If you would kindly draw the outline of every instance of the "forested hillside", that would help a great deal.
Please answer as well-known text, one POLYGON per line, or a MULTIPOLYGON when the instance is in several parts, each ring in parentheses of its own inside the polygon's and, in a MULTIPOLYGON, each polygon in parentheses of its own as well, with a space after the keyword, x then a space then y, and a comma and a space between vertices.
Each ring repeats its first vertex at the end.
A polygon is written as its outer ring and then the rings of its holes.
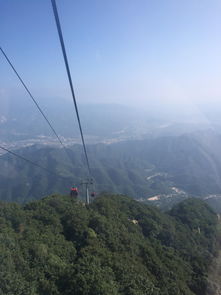
MULTIPOLYGON (((217 208, 221 208, 221 198, 215 195, 221 195, 221 163, 219 155, 221 147, 221 137, 213 132, 201 132, 201 133, 185 135, 174 137, 148 138, 144 140, 134 140, 116 143, 89 145, 87 149, 93 176, 96 183, 96 189, 99 193, 104 191, 129 195, 136 199, 141 199, 145 201, 149 198, 156 195, 168 195, 173 198, 164 198, 172 204, 184 197, 191 196, 205 197, 214 195, 212 199, 207 199, 217 208)), ((32 199, 37 199, 43 196, 57 192, 64 194, 68 193, 71 185, 80 183, 87 173, 85 166, 85 159, 80 145, 75 145, 67 149, 72 160, 67 157, 62 149, 36 145, 15 151, 20 155, 40 164, 60 176, 52 175, 11 155, 6 154, 0 157, 0 199, 10 201, 26 202, 32 199)), ((83 190, 79 186, 80 193, 83 190)))
POLYGON ((217 217, 209 207, 201 201, 193 199, 188 200, 175 207, 167 215, 152 207, 137 202, 127 197, 114 195, 106 195, 98 197, 91 205, 87 206, 69 197, 53 195, 38 201, 31 202, 23 206, 11 203, 0 202, 0 242, 0 294, 32 295, 68 295, 72 294, 81 295, 142 295, 146 294, 159 295, 202 295, 206 294, 208 268, 216 249, 216 229, 217 217))

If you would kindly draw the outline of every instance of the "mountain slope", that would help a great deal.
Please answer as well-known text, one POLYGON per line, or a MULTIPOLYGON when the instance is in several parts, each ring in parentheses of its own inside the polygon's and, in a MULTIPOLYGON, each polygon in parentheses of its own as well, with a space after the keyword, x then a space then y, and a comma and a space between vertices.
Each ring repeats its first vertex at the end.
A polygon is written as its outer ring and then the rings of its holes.
POLYGON ((14 294, 28 295, 33 294, 46 294, 107 295, 114 294, 137 295, 150 294, 191 295, 195 294, 204 295, 206 291, 208 267, 215 250, 216 224, 217 220, 216 216, 203 202, 196 200, 190 200, 177 207, 168 214, 164 214, 154 208, 144 205, 125 197, 107 195, 99 198, 88 207, 68 197, 53 196, 28 204, 23 207, 14 204, 0 203, 1 238, 0 251, 1 260, 0 269, 0 293, 5 295, 14 294))
MULTIPOLYGON (((93 175, 96 181, 96 191, 108 191, 130 195, 138 199, 146 200, 152 196, 159 195, 166 195, 173 196, 173 200, 180 197, 179 191, 184 191, 188 195, 206 197, 212 194, 221 194, 221 163, 219 155, 221 148, 221 136, 210 132, 174 137, 150 138, 145 140, 133 141, 129 141, 108 145, 102 144, 88 145, 88 152, 93 175)), ((67 158, 62 149, 51 147, 39 146, 37 145, 15 151, 29 159, 36 162, 62 176, 64 178, 57 178, 21 160, 6 154, 0 157, 0 199, 5 200, 24 202, 31 199, 35 199, 54 192, 67 193, 70 187, 73 183, 79 184, 86 174, 84 156, 80 145, 76 145, 69 149, 69 153, 72 159, 73 163, 67 158)), ((221 202, 216 197, 216 203, 221 202)))

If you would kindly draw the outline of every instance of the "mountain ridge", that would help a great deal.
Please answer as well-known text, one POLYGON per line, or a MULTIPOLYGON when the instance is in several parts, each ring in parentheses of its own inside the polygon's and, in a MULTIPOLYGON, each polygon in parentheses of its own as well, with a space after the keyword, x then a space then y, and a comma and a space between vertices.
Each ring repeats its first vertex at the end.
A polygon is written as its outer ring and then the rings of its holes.
MULTIPOLYGON (((219 197, 221 193, 221 164, 219 156, 221 145, 221 136, 211 132, 205 132, 194 134, 189 134, 176 137, 162 137, 153 139, 149 138, 142 140, 133 140, 107 145, 103 144, 89 145, 87 148, 93 176, 95 180, 97 192, 110 191, 116 193, 126 194, 143 201, 159 196, 159 202, 154 202, 158 205, 166 203, 173 204, 180 199, 192 196, 203 198, 214 204, 214 208, 221 208, 219 197)), ((18 201, 23 202, 56 192, 67 193, 72 185, 81 183, 87 173, 81 145, 75 145, 68 149, 74 164, 69 160, 62 149, 51 147, 37 145, 16 151, 21 155, 51 170, 63 177, 63 182, 57 178, 12 156, 6 154, 0 157, 0 173, 1 177, 0 198, 4 200, 18 201)))

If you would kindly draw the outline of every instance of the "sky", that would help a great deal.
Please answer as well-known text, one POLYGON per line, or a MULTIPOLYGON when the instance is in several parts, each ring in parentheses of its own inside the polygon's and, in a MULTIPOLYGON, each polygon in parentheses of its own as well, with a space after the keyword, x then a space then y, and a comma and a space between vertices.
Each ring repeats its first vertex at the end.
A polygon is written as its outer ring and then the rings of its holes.
MULTIPOLYGON (((192 103, 212 103, 221 100, 221 0, 215 0, 78 0, 57 0, 57 4, 78 103, 118 103, 131 105, 148 106, 153 101, 168 103, 174 105, 192 103)), ((0 44, 34 95, 40 99, 71 99, 68 83, 50 0, 0 0, 0 44)), ((17 79, 2 56, 0 56, 0 98, 5 99, 25 94, 17 79)))

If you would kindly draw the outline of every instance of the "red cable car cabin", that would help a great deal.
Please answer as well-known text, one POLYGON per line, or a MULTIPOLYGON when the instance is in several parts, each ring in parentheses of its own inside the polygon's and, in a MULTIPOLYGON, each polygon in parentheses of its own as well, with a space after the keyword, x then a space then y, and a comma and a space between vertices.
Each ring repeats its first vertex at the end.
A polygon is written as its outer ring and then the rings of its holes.
POLYGON ((77 187, 71 187, 70 195, 73 197, 77 197, 78 195, 78 191, 77 187))

